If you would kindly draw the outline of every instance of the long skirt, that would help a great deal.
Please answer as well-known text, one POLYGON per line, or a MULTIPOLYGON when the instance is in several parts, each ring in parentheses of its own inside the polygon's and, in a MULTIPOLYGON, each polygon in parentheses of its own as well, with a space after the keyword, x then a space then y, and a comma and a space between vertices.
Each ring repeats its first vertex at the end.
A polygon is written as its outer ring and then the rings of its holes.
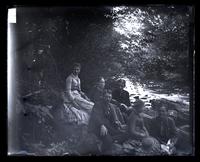
POLYGON ((61 113, 61 117, 64 121, 64 122, 68 123, 72 123, 80 125, 85 124, 83 125, 88 125, 89 120, 90 116, 89 113, 83 110, 80 110, 74 107, 70 104, 68 104, 64 103, 63 106, 64 109, 63 110, 61 113))
POLYGON ((94 105, 94 103, 83 98, 78 91, 72 91, 72 94, 74 97, 75 102, 79 105, 82 109, 91 111, 94 105))
POLYGON ((83 98, 78 91, 72 91, 72 94, 74 98, 74 100, 79 106, 79 108, 78 108, 73 105, 72 104, 69 99, 65 94, 63 94, 64 104, 64 111, 63 115, 65 119, 65 121, 70 122, 76 123, 80 125, 80 124, 84 124, 88 125, 89 120, 90 116, 90 114, 94 105, 94 103, 83 98))

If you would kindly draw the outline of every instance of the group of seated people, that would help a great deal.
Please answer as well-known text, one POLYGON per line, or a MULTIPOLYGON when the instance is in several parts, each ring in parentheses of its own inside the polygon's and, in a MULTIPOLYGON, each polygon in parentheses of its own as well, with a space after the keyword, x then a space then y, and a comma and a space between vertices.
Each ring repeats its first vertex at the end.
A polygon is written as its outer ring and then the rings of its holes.
POLYGON ((166 144, 170 138, 171 142, 170 147, 174 147, 178 141, 178 137, 177 130, 174 120, 168 116, 166 106, 161 106, 158 110, 158 116, 151 121, 153 126, 150 131, 145 127, 144 120, 141 114, 143 111, 145 106, 143 101, 139 99, 136 100, 133 105, 130 102, 129 97, 129 93, 124 90, 125 84, 125 80, 119 80, 118 88, 113 91, 111 89, 105 88, 105 79, 102 77, 100 77, 95 85, 87 95, 81 91, 80 80, 78 76, 80 72, 81 67, 79 63, 75 63, 73 67, 72 73, 67 77, 66 81, 65 104, 71 104, 80 114, 84 114, 81 120, 85 121, 83 123, 88 125, 88 131, 95 134, 102 142, 101 150, 103 154, 108 155, 112 154, 112 147, 114 143, 122 143, 129 139, 137 140, 146 143, 146 145, 151 145, 152 142, 150 137, 153 137, 161 143, 166 144), (150 140, 143 140, 148 138, 150 140))

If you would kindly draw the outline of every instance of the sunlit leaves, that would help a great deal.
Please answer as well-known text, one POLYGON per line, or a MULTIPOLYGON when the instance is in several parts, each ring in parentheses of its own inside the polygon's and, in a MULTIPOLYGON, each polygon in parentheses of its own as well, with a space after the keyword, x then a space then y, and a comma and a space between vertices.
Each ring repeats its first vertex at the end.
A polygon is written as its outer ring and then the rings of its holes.
POLYGON ((126 63, 129 63, 129 65, 134 64, 135 68, 142 70, 145 74, 147 72, 149 67, 152 68, 152 72, 157 70, 156 66, 160 68, 159 71, 161 72, 166 68, 170 67, 172 71, 177 71, 181 72, 180 68, 187 67, 187 63, 182 60, 186 60, 188 55, 187 53, 189 41, 188 33, 189 31, 189 19, 190 15, 187 7, 170 6, 166 6, 158 5, 159 6, 139 7, 128 7, 122 6, 113 8, 113 20, 114 30, 121 35, 118 40, 119 44, 119 48, 118 50, 124 53, 122 57, 127 59, 126 63), (179 62, 185 63, 179 66, 178 65, 178 59, 179 57, 179 62))

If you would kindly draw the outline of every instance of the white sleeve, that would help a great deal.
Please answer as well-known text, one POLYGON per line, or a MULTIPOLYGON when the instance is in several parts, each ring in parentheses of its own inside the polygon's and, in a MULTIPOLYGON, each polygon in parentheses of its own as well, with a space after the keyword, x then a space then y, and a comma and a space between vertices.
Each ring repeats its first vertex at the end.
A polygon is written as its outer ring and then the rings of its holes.
POLYGON ((70 101, 73 101, 74 99, 74 95, 73 97, 71 89, 72 83, 72 78, 69 76, 66 80, 66 94, 70 101))

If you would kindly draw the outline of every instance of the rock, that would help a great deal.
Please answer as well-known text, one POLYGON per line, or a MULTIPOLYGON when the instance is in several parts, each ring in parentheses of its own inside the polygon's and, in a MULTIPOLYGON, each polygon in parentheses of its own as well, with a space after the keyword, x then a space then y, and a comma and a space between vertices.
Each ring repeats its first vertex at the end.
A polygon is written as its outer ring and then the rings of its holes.
POLYGON ((123 146, 124 149, 130 149, 131 150, 135 148, 129 143, 124 143, 123 146))
POLYGON ((136 96, 133 98, 138 99, 139 99, 139 96, 136 96))
POLYGON ((145 103, 145 106, 151 106, 151 103, 145 103))
POLYGON ((79 142, 78 147, 77 145, 77 150, 80 154, 81 155, 88 155, 92 154, 93 155, 100 154, 100 149, 101 141, 96 137, 97 136, 91 133, 88 133, 84 135, 79 142))
POLYGON ((159 141, 152 137, 146 137, 148 138, 144 138, 142 141, 142 151, 143 151, 145 155, 160 155, 161 153, 161 147, 159 141))
POLYGON ((112 157, 113 155, 118 156, 116 155, 120 156, 118 155, 124 155, 124 150, 122 145, 118 144, 114 143, 116 144, 113 144, 112 149, 112 157))

